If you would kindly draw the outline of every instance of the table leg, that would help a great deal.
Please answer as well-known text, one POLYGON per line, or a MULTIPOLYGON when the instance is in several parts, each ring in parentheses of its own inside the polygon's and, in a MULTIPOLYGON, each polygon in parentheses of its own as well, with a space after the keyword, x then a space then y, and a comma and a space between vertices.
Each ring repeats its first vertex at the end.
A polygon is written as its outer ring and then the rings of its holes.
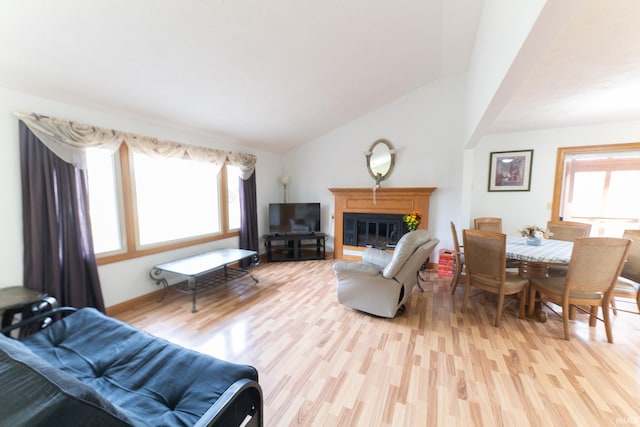
MULTIPOLYGON (((539 277, 543 277, 547 275, 548 269, 546 264, 530 262, 520 260, 518 271, 519 275, 524 278, 539 277)), ((539 295, 536 291, 536 296, 534 306, 534 318, 539 322, 543 323, 547 321, 547 317, 546 313, 542 308, 542 304, 541 304, 539 295)))
POLYGON ((196 306, 197 292, 196 281, 195 277, 191 276, 190 276, 188 280, 188 285, 192 295, 192 308, 191 312, 193 313, 197 312, 196 306))
POLYGON ((163 276, 162 278, 162 273, 158 270, 152 268, 149 273, 151 279, 154 281, 157 286, 162 285, 163 287, 163 292, 162 296, 158 299, 158 302, 162 302, 165 297, 169 286, 167 281, 163 276))
POLYGON ((536 290, 536 295, 534 309, 534 317, 538 322, 545 323, 547 320, 547 316, 546 312, 542 309, 542 305, 540 301, 540 296, 538 292, 536 290))

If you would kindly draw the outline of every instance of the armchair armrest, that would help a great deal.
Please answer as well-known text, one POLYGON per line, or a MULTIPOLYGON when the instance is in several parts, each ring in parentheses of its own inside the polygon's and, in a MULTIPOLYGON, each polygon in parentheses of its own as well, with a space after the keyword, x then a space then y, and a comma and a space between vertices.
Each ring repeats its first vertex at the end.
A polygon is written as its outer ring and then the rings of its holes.
POLYGON ((390 263, 393 257, 393 253, 388 252, 384 250, 375 248, 366 248, 362 255, 362 262, 365 263, 372 264, 378 267, 382 270, 390 263))
POLYGON ((333 267, 335 272, 338 274, 350 274, 352 273, 357 275, 368 276, 375 276, 381 274, 381 269, 376 265, 364 262, 348 262, 340 261, 335 263, 333 267))

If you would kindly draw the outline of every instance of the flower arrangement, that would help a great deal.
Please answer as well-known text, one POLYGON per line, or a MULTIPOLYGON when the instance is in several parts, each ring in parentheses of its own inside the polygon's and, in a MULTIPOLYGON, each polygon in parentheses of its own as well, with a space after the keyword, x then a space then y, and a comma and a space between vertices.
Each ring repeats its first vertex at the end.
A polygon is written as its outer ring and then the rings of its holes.
POLYGON ((422 216, 421 212, 417 210, 413 210, 410 214, 407 214, 403 216, 403 220, 407 225, 408 231, 412 231, 416 230, 421 221, 422 217, 422 216))
POLYGON ((548 237, 554 236, 552 232, 534 225, 528 225, 519 230, 518 230, 523 237, 550 238, 548 237))

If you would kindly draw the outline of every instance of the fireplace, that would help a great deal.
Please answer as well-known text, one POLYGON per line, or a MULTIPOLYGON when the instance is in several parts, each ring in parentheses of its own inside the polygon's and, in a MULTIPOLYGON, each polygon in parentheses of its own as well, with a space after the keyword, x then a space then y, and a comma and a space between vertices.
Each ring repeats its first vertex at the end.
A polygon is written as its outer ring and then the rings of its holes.
POLYGON ((350 213, 344 213, 343 218, 343 244, 350 246, 382 248, 380 249, 394 248, 402 235, 409 231, 403 220, 403 215, 395 214, 350 213))
POLYGON ((358 241, 364 241, 366 245, 389 245, 393 247, 393 240, 397 241, 407 229, 402 229, 399 234, 392 224, 406 227, 402 221, 402 216, 416 210, 422 211, 422 221, 418 228, 427 230, 429 222, 429 201, 431 194, 437 189, 433 187, 416 187, 394 188, 381 187, 374 190, 370 188, 329 188, 334 196, 334 257, 338 259, 359 260, 365 247, 358 245, 358 241), (361 214, 374 219, 363 221, 367 232, 366 237, 358 236, 358 231, 345 232, 345 226, 349 228, 345 214, 361 214), (368 230, 377 228, 376 232, 370 234, 368 230), (380 221, 378 215, 385 215, 384 219, 380 221), (387 219, 387 215, 392 215, 394 219, 387 219), (348 238, 349 244, 344 240, 348 238), (375 221, 376 225, 372 225, 375 221))

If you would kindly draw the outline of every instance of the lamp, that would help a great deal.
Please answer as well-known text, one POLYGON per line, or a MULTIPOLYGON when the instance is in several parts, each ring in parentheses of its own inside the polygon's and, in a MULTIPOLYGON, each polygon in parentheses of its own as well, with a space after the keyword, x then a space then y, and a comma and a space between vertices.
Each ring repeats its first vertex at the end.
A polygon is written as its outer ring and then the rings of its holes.
POLYGON ((290 180, 291 179, 287 176, 282 176, 280 179, 281 182, 283 186, 283 199, 284 203, 287 203, 287 187, 290 180))

